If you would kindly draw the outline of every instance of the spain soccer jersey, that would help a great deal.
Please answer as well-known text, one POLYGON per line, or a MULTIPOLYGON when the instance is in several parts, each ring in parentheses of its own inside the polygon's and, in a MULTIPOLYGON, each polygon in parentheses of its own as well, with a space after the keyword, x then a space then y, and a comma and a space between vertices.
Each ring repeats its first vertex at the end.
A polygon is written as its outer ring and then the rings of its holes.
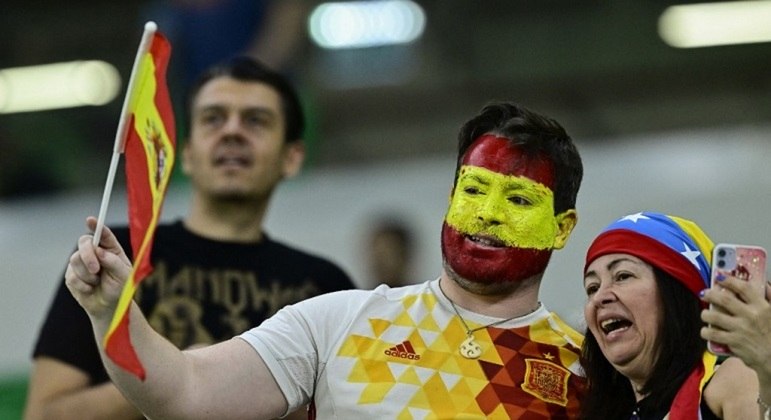
POLYGON ((468 337, 468 330, 502 321, 463 310, 457 314, 435 281, 393 289, 382 286, 373 291, 353 290, 324 295, 287 307, 262 325, 241 335, 262 356, 286 397, 291 409, 311 401, 319 419, 379 418, 408 419, 484 418, 497 419, 545 419, 576 418, 578 411, 578 400, 584 387, 578 361, 582 337, 542 305, 533 313, 473 332, 473 337, 481 352, 477 359, 461 355, 460 346, 468 337))

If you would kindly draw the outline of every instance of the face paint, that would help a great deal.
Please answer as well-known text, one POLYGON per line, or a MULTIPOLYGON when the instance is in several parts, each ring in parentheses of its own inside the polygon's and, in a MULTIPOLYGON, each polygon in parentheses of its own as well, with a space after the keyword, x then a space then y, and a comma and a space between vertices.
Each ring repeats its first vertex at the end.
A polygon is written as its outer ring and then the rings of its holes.
POLYGON ((485 135, 476 140, 464 157, 460 171, 442 231, 442 249, 444 257, 454 271, 466 279, 484 283, 522 280, 545 271, 557 236, 560 232, 559 217, 555 217, 552 191, 553 173, 551 162, 543 157, 529 157, 507 139, 489 135, 485 135))
POLYGON ((454 272, 467 280, 485 284, 494 283, 521 281, 543 272, 548 264, 551 254, 551 249, 545 250, 528 249, 516 247, 496 248, 490 248, 482 246, 470 240, 466 236, 444 223, 442 229, 441 247, 444 258, 454 272))
POLYGON ((558 228, 554 214, 553 195, 550 189, 525 177, 505 175, 479 167, 462 166, 445 222, 463 234, 486 236, 490 245, 536 249, 552 249, 558 228))
POLYGON ((474 141, 465 154, 461 162, 465 166, 474 166, 487 168, 491 171, 506 175, 523 176, 531 180, 542 184, 550 189, 554 189, 554 172, 552 162, 544 156, 526 156, 521 149, 512 143, 509 139, 489 134, 485 134, 474 141))

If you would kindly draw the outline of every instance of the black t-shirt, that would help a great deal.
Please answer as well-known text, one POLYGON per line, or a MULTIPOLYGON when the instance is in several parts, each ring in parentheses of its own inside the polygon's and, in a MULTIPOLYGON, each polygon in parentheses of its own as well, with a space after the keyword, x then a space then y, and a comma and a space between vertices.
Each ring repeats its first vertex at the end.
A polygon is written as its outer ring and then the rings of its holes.
MULTIPOLYGON (((198 236, 185 229, 181 221, 157 226, 152 251, 153 272, 141 282, 134 297, 153 328, 181 349, 196 344, 223 341, 259 324, 284 306, 321 294, 355 287, 345 272, 329 261, 281 244, 264 235, 260 242, 250 244, 215 241, 198 236)), ((46 356, 60 360, 84 371, 91 377, 92 385, 109 380, 101 361, 88 317, 61 281, 34 348, 33 357, 46 356)), ((124 227, 113 230, 127 253, 131 254, 128 229, 124 227)))

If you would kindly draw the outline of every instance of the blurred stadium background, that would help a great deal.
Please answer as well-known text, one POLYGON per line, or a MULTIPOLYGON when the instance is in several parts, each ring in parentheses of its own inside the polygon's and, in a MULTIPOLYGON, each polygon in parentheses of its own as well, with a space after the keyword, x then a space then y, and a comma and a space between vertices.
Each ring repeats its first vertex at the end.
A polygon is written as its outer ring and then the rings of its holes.
MULTIPOLYGON (((281 187, 269 213, 268 228, 272 234, 339 261, 363 287, 370 287, 360 251, 362 231, 381 213, 398 213, 411 222, 418 235, 415 282, 439 275, 438 234, 451 185, 456 134, 460 124, 492 99, 513 99, 558 119, 575 139, 584 156, 586 175, 579 201, 580 223, 568 247, 555 255, 544 284, 542 300, 581 329, 580 273, 584 249, 595 233, 615 217, 644 208, 695 218, 717 241, 755 243, 771 248, 768 210, 771 206, 771 43, 757 39, 752 43, 679 48, 666 38, 663 16, 670 6, 696 2, 647 1, 579 2, 568 0, 424 0, 394 2, 407 8, 388 17, 406 41, 386 45, 387 37, 348 48, 324 44, 323 31, 310 23, 313 17, 348 32, 329 36, 355 41, 356 19, 374 18, 348 13, 341 26, 330 12, 321 20, 322 1, 297 1, 299 21, 287 26, 297 38, 282 57, 265 59, 289 74, 299 87, 311 121, 307 134, 311 157, 301 177, 281 187)), ((171 85, 180 137, 184 130, 185 45, 175 41, 179 15, 193 7, 206 21, 206 8, 227 2, 220 0, 128 0, 119 2, 6 0, 0 9, 0 328, 0 419, 20 416, 33 342, 66 260, 88 214, 97 213, 125 88, 144 21, 152 19, 172 38, 171 85), (7 69, 77 60, 99 60, 112 65, 119 79, 113 98, 102 105, 19 112, 7 110, 13 95, 7 69)), ((185 179, 177 175, 167 200, 163 218, 170 219, 185 214, 187 185, 185 179)), ((118 179, 108 219, 115 223, 125 221, 125 202, 118 179)), ((287 35, 254 32, 266 41, 287 35)), ((768 28, 771 12, 755 12, 768 28)), ((52 92, 67 87, 56 83, 44 87, 52 92)), ((196 33, 198 41, 215 33, 196 33)))

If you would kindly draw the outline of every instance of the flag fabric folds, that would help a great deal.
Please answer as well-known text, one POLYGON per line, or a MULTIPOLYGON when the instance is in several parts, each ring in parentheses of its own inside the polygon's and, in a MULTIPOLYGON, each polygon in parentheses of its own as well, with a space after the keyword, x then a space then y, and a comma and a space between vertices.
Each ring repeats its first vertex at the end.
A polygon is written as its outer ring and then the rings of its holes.
POLYGON ((115 364, 144 380, 145 371, 131 343, 129 333, 129 311, 131 302, 138 285, 152 270, 150 259, 153 237, 172 170, 175 154, 175 122, 166 80, 166 72, 171 50, 170 42, 156 31, 152 36, 148 51, 142 56, 136 71, 132 92, 128 92, 129 97, 128 120, 125 142, 125 165, 128 199, 128 214, 131 243, 134 261, 131 273, 123 289, 112 321, 103 343, 106 353, 115 364))

